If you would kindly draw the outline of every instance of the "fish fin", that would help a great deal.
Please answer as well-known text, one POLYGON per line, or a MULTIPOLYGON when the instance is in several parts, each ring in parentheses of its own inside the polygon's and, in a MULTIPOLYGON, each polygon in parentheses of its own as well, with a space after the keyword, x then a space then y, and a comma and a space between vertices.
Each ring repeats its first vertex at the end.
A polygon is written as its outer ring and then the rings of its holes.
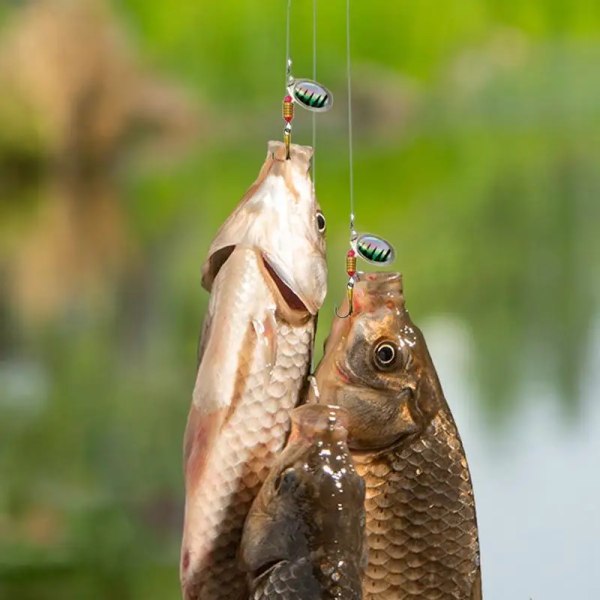
POLYGON ((314 366, 313 362, 314 358, 314 346, 316 334, 318 318, 318 312, 314 319, 311 334, 311 340, 309 344, 309 356, 306 367, 306 371, 303 379, 303 383, 299 391, 296 406, 298 406, 309 403, 309 399, 314 393, 314 386, 316 386, 316 380, 312 377, 314 373, 314 366))
POLYGON ((256 343, 252 323, 256 318, 262 318, 269 308, 268 304, 270 293, 258 267, 259 257, 253 249, 235 248, 214 282, 200 348, 201 360, 197 371, 193 397, 194 404, 205 414, 224 408, 230 409, 233 397, 240 386, 240 381, 248 372, 254 359, 256 343), (240 286, 240 278, 246 279, 247 285, 240 286))
POLYGON ((256 319, 252 321, 257 340, 264 353, 264 358, 267 364, 271 366, 275 365, 277 350, 277 323, 274 311, 269 310, 262 320, 256 319))
POLYGON ((222 368, 213 361, 209 359, 210 343, 205 351, 206 360, 202 361, 199 368, 193 396, 193 403, 201 413, 207 416, 224 410, 226 415, 221 427, 228 421, 237 408, 244 392, 248 376, 252 367, 252 363, 255 359, 255 349, 258 344, 254 329, 251 325, 248 325, 245 332, 240 334, 241 346, 239 350, 232 349, 232 353, 236 354, 226 367, 222 368))
POLYGON ((471 593, 469 600, 482 600, 482 589, 481 572, 480 568, 478 568, 472 588, 471 593))

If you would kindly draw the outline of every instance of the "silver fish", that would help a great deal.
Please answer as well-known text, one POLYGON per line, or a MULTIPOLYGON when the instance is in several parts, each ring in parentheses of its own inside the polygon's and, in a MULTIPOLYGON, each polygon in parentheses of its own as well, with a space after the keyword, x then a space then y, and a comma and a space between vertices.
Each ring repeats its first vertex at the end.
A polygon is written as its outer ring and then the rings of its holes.
POLYGON ((285 441, 289 426, 289 413, 297 403, 309 368, 314 339, 315 319, 326 293, 325 220, 319 208, 309 174, 312 148, 292 145, 289 160, 283 142, 270 142, 267 157, 256 181, 218 232, 203 269, 203 285, 211 294, 200 347, 200 360, 185 437, 184 452, 186 488, 186 502, 180 571, 183 594, 187 600, 245 600, 247 596, 245 576, 239 569, 236 556, 246 515, 254 498, 285 441))

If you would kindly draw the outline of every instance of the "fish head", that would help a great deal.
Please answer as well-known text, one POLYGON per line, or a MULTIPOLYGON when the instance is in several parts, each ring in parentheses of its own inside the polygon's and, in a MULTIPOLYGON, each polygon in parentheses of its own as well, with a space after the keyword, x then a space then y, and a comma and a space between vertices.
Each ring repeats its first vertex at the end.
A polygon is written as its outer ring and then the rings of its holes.
POLYGON ((309 172, 313 150, 308 146, 291 145, 289 159, 283 142, 270 141, 267 157, 257 179, 247 192, 236 209, 221 227, 209 249, 209 256, 203 268, 203 286, 210 291, 213 282, 219 270, 237 245, 255 248, 261 257, 266 278, 270 283, 278 301, 279 308, 285 312, 307 312, 314 316, 323 303, 326 294, 327 272, 325 256, 325 239, 326 221, 316 198, 309 172))
POLYGON ((353 313, 347 318, 336 318, 326 343, 324 355, 316 371, 315 376, 320 401, 341 406, 349 412, 349 444, 352 449, 369 449, 387 447, 403 437, 423 430, 437 412, 442 394, 440 385, 422 333, 412 322, 405 307, 401 275, 397 273, 380 273, 358 274, 354 290, 353 313))
POLYGON ((292 426, 288 442, 271 471, 254 503, 246 520, 241 548, 242 562, 247 570, 256 573, 268 565, 317 552, 327 555, 328 548, 334 547, 339 551, 358 557, 363 563, 366 551, 364 540, 365 515, 364 510, 365 486, 363 479, 357 474, 346 442, 347 436, 348 414, 340 407, 312 404, 296 408, 291 414, 292 426))

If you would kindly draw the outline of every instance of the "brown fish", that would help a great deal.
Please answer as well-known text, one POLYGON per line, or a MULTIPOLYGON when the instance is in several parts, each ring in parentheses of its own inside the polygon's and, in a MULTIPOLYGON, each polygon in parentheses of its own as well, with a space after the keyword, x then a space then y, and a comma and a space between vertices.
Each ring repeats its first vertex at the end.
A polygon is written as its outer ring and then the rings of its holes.
POLYGON ((340 405, 349 412, 349 443, 358 473, 365 478, 369 561, 363 585, 364 600, 452 599, 473 600, 481 598, 479 548, 474 496, 464 450, 421 331, 413 324, 405 307, 401 275, 396 273, 359 274, 354 294, 354 313, 348 318, 335 320, 316 376, 323 403, 340 405))
POLYGON ((289 160, 283 143, 271 141, 266 161, 256 181, 218 233, 210 249, 203 273, 203 285, 212 292, 201 342, 200 360, 185 437, 186 504, 181 559, 181 578, 184 597, 189 600, 247 600, 246 577, 238 568, 237 553, 245 517, 278 452, 283 448, 289 427, 289 413, 297 404, 300 391, 305 384, 313 346, 315 319, 326 293, 325 222, 314 195, 313 185, 308 174, 313 149, 292 145, 289 160))
POLYGON ((365 487, 362 478, 356 473, 347 444, 347 414, 342 408, 313 404, 296 408, 292 414, 292 432, 286 447, 279 457, 253 504, 245 524, 240 556, 251 580, 249 600, 360 600, 362 576, 366 560, 364 497, 365 487))

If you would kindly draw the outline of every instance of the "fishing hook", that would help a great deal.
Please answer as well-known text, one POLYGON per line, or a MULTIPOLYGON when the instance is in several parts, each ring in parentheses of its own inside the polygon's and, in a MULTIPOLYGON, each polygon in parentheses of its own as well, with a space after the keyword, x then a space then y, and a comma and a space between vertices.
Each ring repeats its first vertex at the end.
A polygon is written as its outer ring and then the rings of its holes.
POLYGON ((347 288, 348 311, 345 315, 341 315, 336 307, 335 311, 336 317, 344 319, 350 317, 353 313, 353 294, 355 281, 353 276, 351 276, 348 281, 347 288))
POLYGON ((349 277, 347 287, 348 311, 346 315, 340 315, 336 307, 335 314, 340 318, 348 318, 353 312, 353 297, 354 287, 356 280, 356 274, 357 262, 356 253, 353 248, 350 248, 347 253, 346 258, 346 271, 349 277))

